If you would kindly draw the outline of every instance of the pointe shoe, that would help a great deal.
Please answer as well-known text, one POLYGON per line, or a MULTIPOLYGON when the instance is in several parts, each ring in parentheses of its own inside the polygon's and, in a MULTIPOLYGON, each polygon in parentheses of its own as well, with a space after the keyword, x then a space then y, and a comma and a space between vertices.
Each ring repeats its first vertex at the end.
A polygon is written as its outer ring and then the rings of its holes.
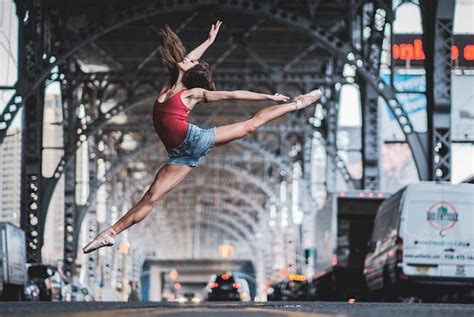
POLYGON ((301 95, 293 99, 296 101, 295 109, 298 110, 306 107, 312 104, 321 98, 322 93, 321 89, 316 89, 304 95, 301 95))
POLYGON ((84 254, 86 254, 94 251, 100 248, 108 246, 112 246, 115 242, 115 238, 117 235, 115 231, 112 227, 109 227, 102 232, 98 235, 82 249, 84 254))

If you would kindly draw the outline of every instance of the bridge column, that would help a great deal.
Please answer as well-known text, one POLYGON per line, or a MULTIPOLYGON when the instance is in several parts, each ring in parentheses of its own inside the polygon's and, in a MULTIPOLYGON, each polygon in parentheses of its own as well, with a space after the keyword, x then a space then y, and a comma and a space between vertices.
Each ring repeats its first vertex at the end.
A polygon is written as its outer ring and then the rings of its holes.
MULTIPOLYGON (((20 219, 21 227, 25 230, 26 238, 27 262, 41 262, 41 250, 43 243, 43 234, 46 215, 46 211, 42 207, 42 195, 43 191, 42 170, 43 121, 44 99, 44 90, 45 86, 44 82, 35 88, 24 101, 22 140, 22 156, 21 169, 22 173, 21 190, 21 214, 20 219)), ((28 13, 28 18, 23 23, 19 23, 19 46, 18 79, 17 87, 27 87, 34 81, 37 74, 41 72, 42 65, 44 62, 42 58, 44 29, 43 12, 40 1, 35 1, 28 6, 24 3, 17 3, 17 12, 21 22, 28 13)), ((15 98, 22 99, 21 95, 15 98)))
MULTIPOLYGON (((96 138, 91 138, 88 142, 88 163, 89 179, 88 177, 89 185, 89 197, 85 206, 81 206, 81 213, 79 213, 79 217, 76 217, 76 222, 75 249, 77 250, 79 246, 79 238, 81 225, 85 218, 87 229, 86 241, 90 241, 95 238, 98 233, 97 210, 97 186, 98 182, 97 175, 97 161, 98 157, 97 153, 96 138)), ((98 257, 97 251, 84 255, 83 268, 85 271, 85 280, 87 285, 90 286, 92 291, 95 292, 95 286, 99 277, 97 274, 98 264, 98 257)))
POLYGON ((75 272, 76 247, 75 238, 77 234, 75 225, 78 209, 76 203, 76 156, 74 144, 77 140, 76 136, 77 120, 78 92, 77 88, 70 84, 64 84, 62 88, 63 116, 63 129, 64 151, 66 155, 72 158, 65 167, 64 200, 64 228, 63 267, 63 271, 67 280, 71 282, 75 272))
MULTIPOLYGON (((380 188, 380 137, 378 124, 379 120, 378 103, 379 94, 374 87, 364 80, 359 79, 361 95, 362 113, 362 158, 363 172, 361 185, 363 189, 375 190, 380 188)), ((386 21, 386 17, 389 13, 377 3, 368 2, 363 4, 359 10, 361 27, 358 39, 361 43, 361 53, 378 74, 380 70, 383 41, 385 37, 384 33, 386 21), (366 30, 371 30, 368 34, 366 30)))
POLYGON ((440 181, 451 181, 451 74, 452 68, 451 49, 453 41, 454 0, 432 1, 421 0, 420 4, 422 12, 423 22, 423 46, 425 53, 426 84, 428 131, 428 152, 429 180, 440 181))

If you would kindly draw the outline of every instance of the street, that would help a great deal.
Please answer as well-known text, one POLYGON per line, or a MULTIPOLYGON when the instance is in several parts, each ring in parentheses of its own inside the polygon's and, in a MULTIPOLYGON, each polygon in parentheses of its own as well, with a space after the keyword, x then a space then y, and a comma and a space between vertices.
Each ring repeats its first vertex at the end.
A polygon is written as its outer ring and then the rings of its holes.
POLYGON ((317 316, 405 316, 454 316, 458 317, 474 315, 474 305, 444 304, 412 304, 390 303, 358 303, 350 304, 342 302, 291 302, 279 303, 275 302, 257 303, 204 303, 200 305, 146 302, 103 302, 81 303, 47 303, 43 302, 35 303, 13 303, 1 302, 0 307, 0 317, 21 315, 50 316, 59 316, 63 315, 88 317, 97 316, 157 316, 203 317, 212 316, 234 317, 253 316, 283 316, 294 317, 317 316))

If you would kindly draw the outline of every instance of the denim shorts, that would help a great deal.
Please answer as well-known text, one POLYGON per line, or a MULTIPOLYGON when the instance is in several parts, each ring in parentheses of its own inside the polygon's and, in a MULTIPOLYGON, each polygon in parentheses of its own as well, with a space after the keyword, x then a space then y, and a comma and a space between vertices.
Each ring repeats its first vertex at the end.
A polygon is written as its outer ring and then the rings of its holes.
POLYGON ((189 123, 186 135, 182 143, 178 146, 174 148, 166 148, 169 157, 168 164, 185 165, 193 167, 196 167, 201 157, 206 156, 210 149, 214 147, 215 141, 215 134, 216 128, 204 129, 189 123))

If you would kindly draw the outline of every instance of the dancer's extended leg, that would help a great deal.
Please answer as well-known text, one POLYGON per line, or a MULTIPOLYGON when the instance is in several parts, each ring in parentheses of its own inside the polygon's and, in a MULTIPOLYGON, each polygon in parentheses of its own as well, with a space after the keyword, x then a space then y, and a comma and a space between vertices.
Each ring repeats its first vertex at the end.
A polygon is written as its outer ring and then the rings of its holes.
POLYGON ((83 253, 88 253, 105 246, 110 246, 114 244, 115 238, 119 233, 144 219, 151 211, 154 207, 156 203, 181 182, 191 170, 192 168, 188 166, 175 165, 171 164, 165 164, 158 172, 152 184, 138 203, 124 215, 113 225, 102 232, 93 240, 83 248, 83 253))
POLYGON ((215 145, 219 146, 244 137, 253 132, 263 125, 289 112, 301 109, 310 105, 315 102, 321 97, 321 90, 316 90, 304 95, 300 96, 294 99, 293 102, 289 103, 272 106, 264 108, 255 113, 250 119, 240 122, 219 127, 216 130, 215 145))

